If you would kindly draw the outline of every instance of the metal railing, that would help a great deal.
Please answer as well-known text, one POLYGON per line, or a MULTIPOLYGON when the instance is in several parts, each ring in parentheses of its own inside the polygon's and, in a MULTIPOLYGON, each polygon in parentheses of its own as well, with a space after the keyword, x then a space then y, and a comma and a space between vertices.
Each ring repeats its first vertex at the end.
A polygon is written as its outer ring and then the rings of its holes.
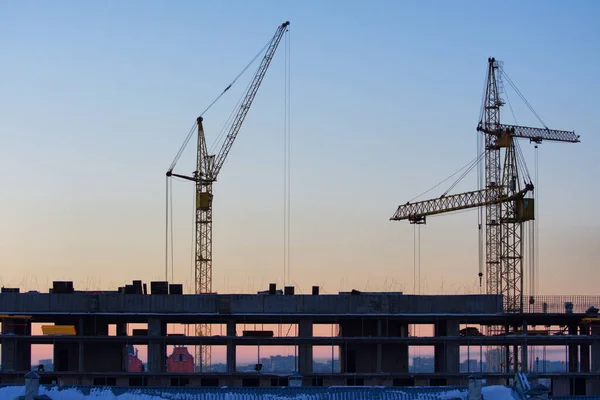
POLYGON ((589 307, 594 306, 600 309, 600 296, 586 295, 549 295, 545 296, 534 296, 526 298, 523 308, 523 313, 565 313, 569 312, 576 313, 585 313, 589 307))

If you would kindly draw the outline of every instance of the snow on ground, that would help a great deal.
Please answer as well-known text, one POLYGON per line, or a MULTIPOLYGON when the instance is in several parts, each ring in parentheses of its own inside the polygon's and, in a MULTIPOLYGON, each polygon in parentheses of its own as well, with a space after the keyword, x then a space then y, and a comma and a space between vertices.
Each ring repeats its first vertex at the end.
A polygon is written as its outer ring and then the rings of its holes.
MULTIPOLYGON (((259 392, 253 393, 249 391, 243 393, 231 391, 226 389, 218 390, 214 393, 186 392, 177 393, 173 391, 156 395, 142 394, 138 389, 132 389, 127 393, 115 395, 110 388, 93 388, 87 396, 77 389, 67 388, 60 390, 56 387, 49 389, 40 386, 39 395, 45 394, 53 400, 163 400, 167 399, 178 400, 212 399, 217 400, 251 400, 255 399, 282 400, 316 400, 326 398, 333 398, 341 400, 350 400, 357 399, 366 400, 378 397, 376 391, 380 394, 382 389, 387 393, 381 398, 406 400, 413 399, 417 400, 454 399, 467 399, 467 391, 456 390, 434 393, 419 392, 419 388, 413 387, 405 392, 398 388, 389 388, 389 391, 379 387, 369 393, 369 388, 365 387, 362 390, 356 387, 343 390, 333 390, 328 394, 308 389, 303 393, 283 393, 284 389, 274 391, 274 393, 259 392)), ((488 386, 482 388, 483 400, 513 400, 517 398, 510 388, 502 386, 488 386)), ((23 395, 25 390, 24 386, 9 386, 0 388, 0 399, 12 400, 23 395)))
MULTIPOLYGON (((110 389, 93 389, 88 396, 82 395, 82 392, 76 389, 70 389, 58 390, 58 388, 54 388, 50 390, 40 387, 39 394, 41 395, 45 394, 53 400, 81 400, 85 399, 102 400, 164 400, 166 397, 161 397, 146 395, 132 393, 128 393, 117 396, 114 395, 110 389)), ((11 386, 0 388, 0 399, 5 400, 12 400, 25 394, 25 386, 11 386)))
POLYGON ((466 399, 468 394, 467 391, 454 390, 438 394, 438 398, 441 400, 466 399))
POLYGON ((513 396, 513 391, 511 388, 503 386, 488 386, 482 388, 482 394, 484 400, 511 400, 516 398, 519 396, 513 396))

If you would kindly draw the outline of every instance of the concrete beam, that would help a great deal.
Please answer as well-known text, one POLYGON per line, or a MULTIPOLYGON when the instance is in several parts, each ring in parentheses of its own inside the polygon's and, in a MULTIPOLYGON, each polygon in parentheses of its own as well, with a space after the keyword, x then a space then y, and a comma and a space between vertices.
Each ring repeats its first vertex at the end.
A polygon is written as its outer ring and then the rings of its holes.
POLYGON ((109 314, 178 313, 194 315, 202 314, 225 315, 237 314, 244 315, 256 314, 301 315, 338 315, 415 314, 499 314, 503 312, 501 295, 406 295, 395 293, 324 295, 313 296, 309 295, 279 296, 241 294, 237 295, 140 295, 111 293, 90 295, 85 293, 61 294, 35 293, 1 293, 0 298, 0 312, 7 313, 92 313, 96 315, 109 314))

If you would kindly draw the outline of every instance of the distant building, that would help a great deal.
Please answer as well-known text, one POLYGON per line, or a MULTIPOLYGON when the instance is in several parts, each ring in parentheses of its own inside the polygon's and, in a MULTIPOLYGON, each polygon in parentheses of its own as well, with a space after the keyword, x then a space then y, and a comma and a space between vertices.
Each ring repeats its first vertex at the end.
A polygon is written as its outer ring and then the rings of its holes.
POLYGON ((471 359, 467 359, 469 360, 464 360, 460 365, 460 372, 479 372, 480 368, 479 362, 477 360, 471 359))
POLYGON ((127 372, 144 372, 143 362, 139 359, 138 354, 138 349, 134 349, 133 345, 127 345, 127 372))
POLYGON ((211 365, 211 372, 215 373, 218 372, 224 373, 227 372, 227 365, 223 363, 216 363, 211 365))
POLYGON ((315 360, 313 362, 313 372, 318 373, 340 373, 340 368, 339 359, 325 359, 320 362, 315 360))
MULTIPOLYGON (((44 367, 44 371, 48 372, 49 371, 53 371, 53 360, 51 359, 40 359, 38 365, 43 365, 44 367)), ((37 366, 36 367, 37 369, 37 366)))
POLYGON ((259 362, 262 364, 262 371, 265 372, 272 372, 272 363, 271 358, 261 358, 259 362))
POLYGON ((412 372, 419 373, 425 373, 434 372, 435 366, 434 357, 414 357, 413 359, 412 372))
POLYGON ((287 356, 280 355, 270 356, 271 362, 271 372, 275 372, 290 373, 296 370, 296 357, 291 355, 287 356))
POLYGON ((504 348, 492 348, 486 352, 486 372, 503 372, 506 367, 506 353, 504 348))
POLYGON ((189 352, 186 346, 181 346, 179 347, 175 347, 172 354, 168 357, 167 362, 167 372, 177 372, 179 373, 194 372, 194 358, 189 352))

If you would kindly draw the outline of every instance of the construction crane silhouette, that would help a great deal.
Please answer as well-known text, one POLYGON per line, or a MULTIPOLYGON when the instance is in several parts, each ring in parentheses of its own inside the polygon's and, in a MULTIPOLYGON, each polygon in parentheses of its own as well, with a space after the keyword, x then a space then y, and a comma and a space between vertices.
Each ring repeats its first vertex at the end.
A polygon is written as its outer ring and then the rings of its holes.
MULTIPOLYGON (((195 294, 212 293, 212 223, 213 186, 237 136, 281 40, 289 25, 289 20, 279 26, 267 46, 261 62, 245 94, 218 154, 214 155, 208 154, 202 120, 203 116, 197 117, 197 146, 196 169, 193 176, 189 176, 173 173, 173 169, 182 150, 178 154, 174 162, 166 173, 167 177, 174 176, 194 182, 196 186, 195 194, 196 198, 195 229, 195 294)), ((201 371, 209 371, 211 363, 211 351, 210 346, 199 346, 195 356, 201 367, 201 371)), ((201 324, 196 327, 198 336, 211 336, 211 324, 201 324)), ((221 95, 227 91, 233 85, 229 84, 221 95)))
POLYGON ((546 141, 565 142, 572 143, 579 142, 579 136, 572 131, 554 130, 548 129, 543 122, 516 88, 517 92, 545 127, 539 128, 501 124, 500 119, 500 110, 504 103, 500 96, 500 91, 503 86, 501 75, 506 77, 510 84, 513 85, 504 72, 500 63, 494 58, 489 58, 485 93, 480 120, 476 130, 484 135, 484 148, 480 159, 485 159, 485 187, 475 191, 452 195, 443 195, 439 198, 400 205, 390 220, 406 220, 414 224, 425 224, 427 216, 467 209, 481 207, 485 207, 485 254, 486 294, 503 294, 505 312, 523 312, 523 256, 524 252, 523 223, 534 220, 534 199, 525 196, 535 189, 529 176, 522 177, 519 166, 525 165, 516 142, 520 138, 527 139, 536 144, 546 141), (523 186, 520 178, 524 178, 523 186))

